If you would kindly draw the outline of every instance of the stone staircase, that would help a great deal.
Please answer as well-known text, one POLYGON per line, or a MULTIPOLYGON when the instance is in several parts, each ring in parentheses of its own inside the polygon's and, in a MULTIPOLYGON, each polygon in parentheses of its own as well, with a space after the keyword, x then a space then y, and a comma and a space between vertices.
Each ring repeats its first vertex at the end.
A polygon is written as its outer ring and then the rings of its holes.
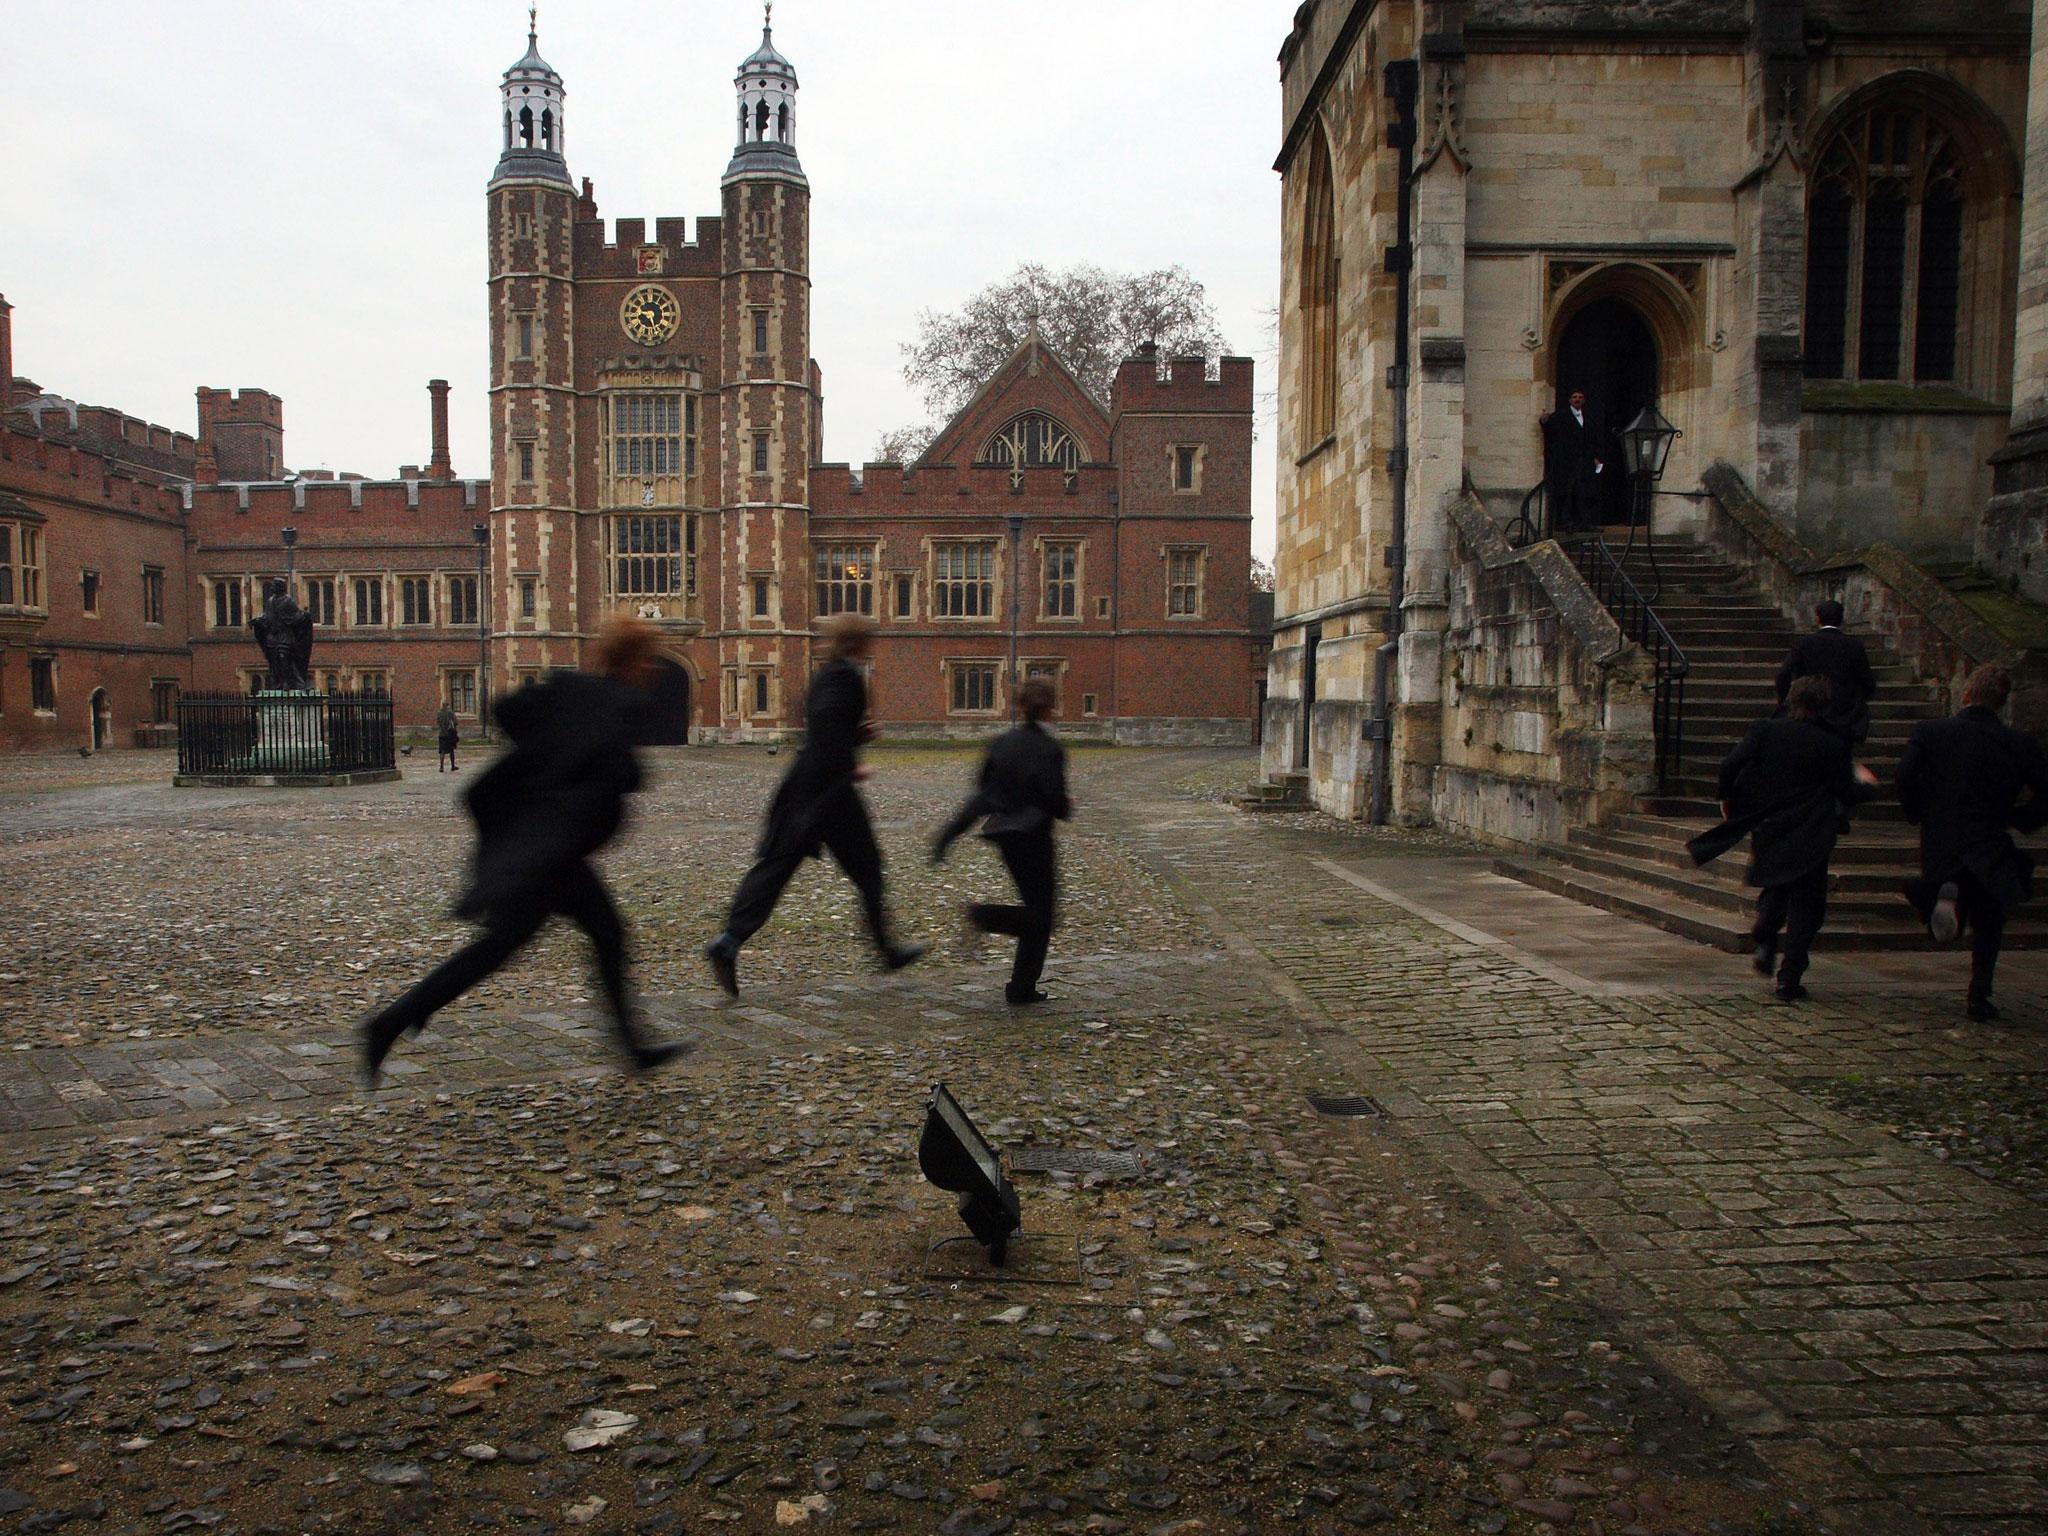
POLYGON ((1309 775, 1302 771, 1291 771, 1272 781, 1253 781, 1237 798, 1235 803, 1239 809, 1251 812, 1303 811, 1310 808, 1309 775))
MULTIPOLYGON (((1664 590, 1654 607, 1690 663, 1685 685, 1683 751, 1678 771, 1662 794, 1641 797, 1635 811, 1604 826, 1573 829, 1564 848, 1499 859, 1499 873, 1730 951, 1746 951, 1755 891, 1742 883, 1746 845, 1701 869, 1694 866, 1683 844, 1719 819, 1715 793, 1718 765, 1752 722, 1775 709, 1775 672, 1798 631, 1710 548, 1667 543, 1657 549, 1664 590)), ((1914 723, 1938 711, 1934 691, 1873 645, 1870 658, 1879 683, 1869 739, 1860 755, 1883 782, 1875 798, 1862 804, 1834 854, 1828 919, 1818 949, 1893 949, 1931 944, 1899 890, 1917 868, 1917 834, 1904 820, 1893 788, 1897 764, 1914 723)), ((2023 909, 2008 929, 2008 947, 2048 947, 2048 921, 2023 909)), ((1652 588, 1647 563, 1634 551, 1623 564, 1645 594, 1652 588)))

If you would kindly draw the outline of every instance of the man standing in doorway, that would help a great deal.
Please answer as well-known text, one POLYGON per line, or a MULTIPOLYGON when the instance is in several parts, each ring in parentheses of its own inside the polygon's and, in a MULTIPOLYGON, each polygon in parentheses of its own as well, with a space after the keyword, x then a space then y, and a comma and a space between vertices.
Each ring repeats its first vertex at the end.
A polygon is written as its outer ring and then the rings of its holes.
POLYGON ((1545 442, 1545 475, 1550 507, 1550 531, 1557 533, 1597 527, 1603 520, 1604 472, 1606 455, 1604 422, 1590 408, 1586 391, 1578 386, 1569 392, 1567 410, 1546 412, 1540 418, 1545 442))

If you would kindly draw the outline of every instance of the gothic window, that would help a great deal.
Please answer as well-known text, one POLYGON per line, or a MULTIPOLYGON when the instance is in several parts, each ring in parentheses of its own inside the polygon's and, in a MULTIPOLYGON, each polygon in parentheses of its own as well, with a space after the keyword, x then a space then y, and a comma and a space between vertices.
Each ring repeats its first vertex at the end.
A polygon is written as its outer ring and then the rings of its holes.
POLYGON ((789 107, 786 102, 779 105, 776 110, 777 132, 777 139, 782 142, 789 142, 789 107))
POLYGON ((302 604, 316 626, 331 627, 335 625, 336 601, 336 582, 331 578, 301 578, 302 604))
POLYGON ((936 543, 933 547, 932 612, 937 618, 986 618, 994 615, 993 592, 996 549, 994 541, 936 543))
POLYGON ((400 623, 409 626, 425 626, 433 623, 432 583, 428 577, 400 577, 400 623))
POLYGON ((1014 470, 1052 466, 1073 472, 1079 465, 1079 449, 1068 430, 1057 420, 1041 412, 1029 412, 1015 418, 988 440, 977 459, 978 463, 1003 466, 1014 470))
POLYGON ((551 108, 544 110, 541 116, 541 144, 544 149, 553 150, 555 146, 554 139, 554 115, 551 108))
POLYGON ((1041 616, 1050 619, 1071 619, 1079 615, 1078 580, 1080 545, 1074 541, 1051 541, 1044 544, 1044 589, 1041 616))
POLYGON ((1195 547, 1172 547, 1167 552, 1167 612, 1170 617, 1196 618, 1201 616, 1202 600, 1203 548, 1195 547))
POLYGON ((1335 431, 1337 261, 1334 216, 1334 184, 1328 151, 1321 131, 1311 131, 1307 152, 1298 287, 1301 367, 1299 448, 1310 451, 1335 431))
POLYGON ((820 617, 843 613, 873 614, 875 549, 867 545, 826 545, 818 548, 815 555, 815 614, 820 617))
POLYGON ((610 548, 614 595, 624 597, 654 597, 694 595, 696 588, 696 523, 693 515, 620 516, 609 520, 610 548))
POLYGON ((143 622, 152 625, 164 624, 165 573, 163 567, 146 565, 142 571, 143 622))
POLYGON ((356 577, 353 582, 354 600, 352 623, 355 627, 384 627, 384 583, 381 577, 356 577))
POLYGON ((479 602, 479 585, 477 577, 465 575, 447 577, 447 624, 452 625, 478 624, 480 611, 479 602))
POLYGON ((758 102, 756 106, 756 113, 755 136, 757 140, 765 140, 767 136, 767 131, 769 119, 769 109, 765 99, 758 102))
POLYGON ((695 472, 697 416, 695 396, 678 393, 642 393, 609 396, 604 417, 605 441, 600 450, 605 483, 600 490, 607 505, 669 506, 688 502, 686 479, 695 472))
POLYGON ((0 604, 28 609, 43 609, 42 583, 41 529, 28 523, 0 522, 0 604))
POLYGON ((477 675, 475 669, 450 669, 444 673, 444 697, 449 708, 458 716, 469 717, 477 715, 477 675))
POLYGON ((1879 105, 1855 113, 1824 141, 1809 194, 1804 367, 1807 377, 1878 380, 1949 381, 1957 378, 1964 270, 1965 148, 1937 116, 1915 106, 1879 105))
POLYGON ((522 107, 519 116, 519 141, 522 147, 531 148, 534 144, 534 117, 530 107, 522 107))
POLYGON ((83 615, 90 617, 97 617, 99 613, 100 573, 92 569, 82 569, 81 574, 81 601, 83 615))
POLYGON ((212 627, 219 629, 239 629, 243 622, 243 588, 240 578, 210 578, 212 627))
POLYGON ((950 664, 950 712, 961 714, 980 714, 993 713, 997 707, 999 663, 992 661, 958 661, 950 664))

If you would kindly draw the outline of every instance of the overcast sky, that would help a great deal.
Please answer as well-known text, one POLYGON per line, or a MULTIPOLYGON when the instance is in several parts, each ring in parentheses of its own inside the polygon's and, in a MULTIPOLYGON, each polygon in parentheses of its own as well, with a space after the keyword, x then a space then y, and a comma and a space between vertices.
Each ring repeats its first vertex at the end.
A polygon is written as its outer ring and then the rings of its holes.
MULTIPOLYGON (((9 174, 0 181, 0 290, 15 306, 15 368, 51 391, 192 431, 195 386, 265 386, 285 398, 288 462, 383 475, 428 456, 427 378, 451 380, 452 452, 458 473, 487 472, 484 187, 499 151, 498 79, 525 47, 526 5, 508 0, 100 0, 66 5, 0 0, 8 63, 9 174)), ((827 459, 863 461, 883 429, 924 419, 899 370, 920 308, 948 308, 1025 260, 1137 270, 1181 263, 1205 284, 1232 350, 1257 358, 1263 418, 1254 472, 1255 550, 1272 551, 1271 313, 1278 284, 1277 55, 1295 0, 777 0, 775 38, 800 76, 797 146, 813 188, 814 351, 825 373, 827 459)), ((733 74, 759 40, 760 7, 748 0, 545 0, 538 19, 541 50, 567 82, 566 149, 572 177, 592 176, 604 218, 713 214, 733 135, 733 74)))

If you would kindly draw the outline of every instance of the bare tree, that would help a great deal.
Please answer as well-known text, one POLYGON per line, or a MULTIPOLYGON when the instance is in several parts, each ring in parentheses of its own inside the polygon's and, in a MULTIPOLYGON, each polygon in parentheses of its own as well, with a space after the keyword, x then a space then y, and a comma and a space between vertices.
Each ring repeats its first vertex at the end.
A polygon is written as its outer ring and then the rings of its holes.
POLYGON ((939 429, 930 423, 920 426, 904 426, 882 433, 878 438, 869 462, 888 462, 909 464, 919 458, 939 429))
MULTIPOLYGON (((1088 263, 1057 270, 1030 262, 971 296, 955 312, 922 311, 916 342, 903 345, 905 379, 922 393, 928 413, 936 421, 947 421, 1014 353, 1035 317, 1042 338, 1097 400, 1106 405, 1117 365, 1147 342, 1157 346, 1162 356, 1213 355, 1229 350, 1201 284, 1179 265, 1144 273, 1113 273, 1088 263)), ((892 447, 908 462, 913 442, 920 453, 937 428, 905 428, 885 434, 877 448, 892 447)))
POLYGON ((1252 590, 1271 593, 1275 590, 1275 574, 1273 565, 1254 555, 1251 559, 1249 577, 1252 590))

